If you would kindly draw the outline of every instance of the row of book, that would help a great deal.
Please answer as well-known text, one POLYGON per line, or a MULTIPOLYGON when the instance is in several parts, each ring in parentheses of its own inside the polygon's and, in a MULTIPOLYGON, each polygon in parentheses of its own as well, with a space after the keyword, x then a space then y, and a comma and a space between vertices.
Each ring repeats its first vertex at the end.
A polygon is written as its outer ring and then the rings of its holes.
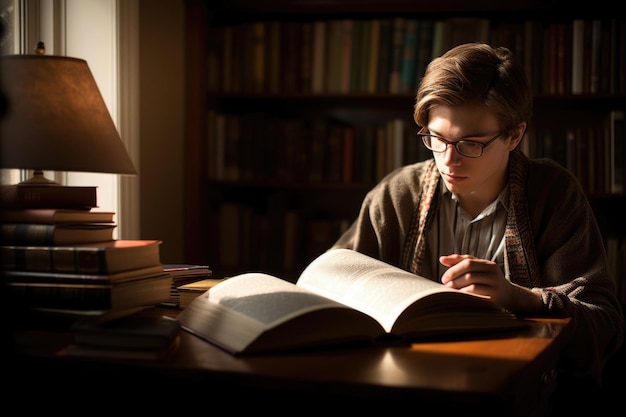
MULTIPOLYGON (((318 184, 373 184, 396 167, 430 158, 433 154, 417 139, 414 121, 397 118, 365 125, 353 125, 321 117, 309 120, 269 117, 258 113, 239 115, 213 113, 209 118, 212 128, 209 138, 209 179, 220 181, 277 181, 283 183, 318 184)), ((622 193, 625 188, 626 156, 626 130, 624 120, 624 109, 607 112, 605 118, 579 127, 547 126, 531 126, 522 144, 524 150, 530 157, 549 157, 562 164, 577 176, 586 191, 596 193, 622 193)))
POLYGON ((525 151, 532 157, 547 157, 555 160, 576 175, 585 191, 589 193, 600 194, 622 194, 626 189, 626 125, 624 119, 625 110, 615 110, 609 112, 605 119, 598 124, 575 127, 531 128, 525 141, 524 146, 525 151))
POLYGON ((452 17, 444 19, 395 17, 368 19, 337 19, 313 21, 261 21, 229 26, 216 26, 210 30, 208 50, 209 91, 228 93, 289 94, 354 93, 413 93, 428 63, 451 47, 466 42, 482 41, 511 48, 523 62, 536 93, 565 94, 626 94, 626 62, 622 51, 626 42, 626 31, 622 19, 574 19, 548 23, 537 20, 492 21, 479 17, 452 17))
POLYGON ((414 122, 399 118, 358 126, 322 117, 317 117, 309 120, 271 117, 259 113, 239 115, 217 114, 212 112, 208 120, 212 127, 208 138, 209 150, 208 179, 222 181, 243 181, 258 180, 319 184, 370 184, 380 179, 394 168, 429 158, 432 154, 422 143, 417 136, 414 122))
POLYGON ((304 208, 290 207, 288 201, 280 196, 273 195, 268 196, 264 208, 253 207, 243 202, 225 202, 220 205, 217 215, 218 248, 216 261, 224 268, 238 271, 249 270, 259 270, 284 273, 288 275, 293 274, 330 248, 342 232, 346 230, 352 219, 348 218, 340 220, 319 214, 307 213, 304 208), (261 246, 257 242, 267 242, 261 246))

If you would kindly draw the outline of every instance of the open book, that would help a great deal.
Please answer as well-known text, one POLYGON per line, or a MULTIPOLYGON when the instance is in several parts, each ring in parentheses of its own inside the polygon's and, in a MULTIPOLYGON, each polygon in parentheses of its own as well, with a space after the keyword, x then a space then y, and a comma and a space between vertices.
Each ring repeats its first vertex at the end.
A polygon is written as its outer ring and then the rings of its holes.
POLYGON ((500 308, 487 298, 458 291, 349 249, 334 249, 324 253, 308 265, 295 283, 261 273, 247 273, 224 280, 194 300, 178 317, 184 329, 212 343, 233 354, 246 354, 281 351, 344 343, 397 341, 517 330, 528 326, 525 321, 500 308))

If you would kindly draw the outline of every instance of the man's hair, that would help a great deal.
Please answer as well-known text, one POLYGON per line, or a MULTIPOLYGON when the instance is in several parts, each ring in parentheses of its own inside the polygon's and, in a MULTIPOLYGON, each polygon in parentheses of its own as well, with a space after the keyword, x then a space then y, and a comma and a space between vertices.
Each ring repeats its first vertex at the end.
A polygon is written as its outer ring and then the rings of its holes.
POLYGON ((465 104, 484 104, 497 116, 502 134, 510 134, 522 122, 529 122, 532 115, 532 106, 533 100, 531 87, 522 67, 515 59, 511 51, 503 47, 495 47, 482 43, 467 43, 455 47, 431 61, 418 88, 414 113, 414 120, 420 128, 428 125, 429 110, 437 105, 454 106, 465 104))

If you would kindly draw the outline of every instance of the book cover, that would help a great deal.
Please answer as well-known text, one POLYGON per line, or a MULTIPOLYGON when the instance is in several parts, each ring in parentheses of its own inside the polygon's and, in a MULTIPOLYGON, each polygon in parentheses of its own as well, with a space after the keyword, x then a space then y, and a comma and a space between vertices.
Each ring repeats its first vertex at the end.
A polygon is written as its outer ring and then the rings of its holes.
POLYGON ((354 46, 360 49, 359 57, 360 61, 360 65, 357 74, 356 92, 363 93, 367 92, 369 79, 369 69, 370 57, 373 51, 371 50, 372 26, 370 18, 361 21, 362 28, 361 29, 361 35, 354 46))
POLYGON ((610 112, 610 153, 611 157, 610 182, 610 193, 622 193, 626 187, 626 135, 625 112, 621 110, 614 110, 610 112))
POLYGON ((41 185, 3 184, 0 187, 0 202, 3 207, 12 208, 60 208, 83 209, 89 209, 97 207, 97 186, 73 186, 41 185))
POLYGON ((296 21, 286 21, 281 23, 281 30, 282 34, 281 41, 281 58, 282 68, 281 93, 291 94, 298 93, 301 86, 301 55, 300 51, 302 39, 301 23, 296 21))
POLYGON ((445 36, 444 41, 444 51, 458 45, 470 42, 489 42, 491 23, 489 19, 480 17, 459 16, 455 16, 446 19, 446 28, 448 32, 445 36))
POLYGON ((249 68, 250 70, 248 87, 247 92, 262 93, 265 91, 267 73, 265 72, 266 68, 265 60, 268 58, 268 51, 267 28, 265 22, 254 22, 247 27, 248 37, 247 47, 250 49, 250 63, 249 68))
POLYGON ((329 20, 327 25, 326 42, 326 52, 325 63, 326 65, 324 78, 325 82, 325 93, 337 93, 340 91, 342 59, 343 50, 342 35, 343 29, 341 20, 329 20))
MULTIPOLYGON (((170 305, 178 308, 180 305, 181 294, 178 288, 181 286, 199 281, 212 275, 212 271, 209 266, 205 265, 181 264, 166 264, 164 267, 164 271, 169 273, 172 277, 172 285, 170 295, 170 301, 165 305, 170 305)), ((242 226, 242 231, 246 228, 242 226)))
POLYGON ((224 280, 224 278, 208 278, 197 281, 185 284, 177 287, 179 295, 179 308, 183 309, 187 307, 195 298, 204 293, 211 288, 220 282, 224 280))
POLYGON ((109 284, 68 284, 44 282, 7 282, 7 295, 13 304, 22 308, 39 309, 51 309, 58 312, 63 310, 67 314, 73 313, 78 315, 81 311, 101 314, 113 311, 126 311, 134 307, 153 306, 169 300, 172 277, 164 272, 162 275, 154 276, 143 279, 138 279, 113 285, 109 284))
POLYGON ((265 66, 265 80, 266 84, 265 88, 265 92, 271 94, 279 94, 281 87, 281 24, 278 20, 273 20, 266 23, 266 38, 267 55, 264 60, 265 66))
POLYGON ((32 223, 47 224, 70 223, 113 223, 115 212, 67 209, 49 208, 17 209, 7 209, 0 210, 0 221, 6 223, 32 223))
POLYGON ((5 280, 11 283, 64 284, 112 285, 157 276, 162 276, 164 273, 161 263, 150 266, 108 274, 93 274, 73 273, 43 272, 8 270, 3 271, 5 280))
POLYGON ((93 242, 100 242, 113 240, 113 232, 116 226, 113 224, 40 224, 18 223, 4 223, 0 225, 0 237, 3 243, 7 245, 48 245, 75 244, 93 242))
POLYGON ((308 94, 312 93, 313 73, 313 22, 302 22, 300 28, 301 32, 300 63, 300 69, 301 73, 300 78, 300 84, 297 92, 308 94))
POLYGON ((160 264, 160 250, 161 240, 139 240, 121 239, 101 242, 94 242, 72 245, 60 245, 30 246, 10 245, 0 246, 0 259, 4 269, 12 270, 71 273, 108 274, 160 264))
POLYGON ((415 71, 418 47, 418 36, 420 29, 420 20, 411 18, 406 20, 402 51, 402 60, 400 70, 400 85, 399 92, 404 93, 413 92, 415 81, 415 71))
POLYGON ((364 343, 405 342, 443 337, 458 337, 469 334, 490 335, 527 328, 528 323, 494 304, 490 299, 447 287, 440 283, 421 277, 358 252, 346 249, 333 249, 325 252, 307 266, 295 283, 263 273, 248 273, 227 279, 196 298, 177 317, 184 329, 235 355, 293 350, 346 343, 364 343))
POLYGON ((421 19, 419 23, 418 42, 416 57, 415 74, 412 89, 416 89, 419 82, 424 75, 427 66, 433 58, 433 53, 432 49, 433 45, 434 25, 434 21, 430 19, 421 19))
POLYGON ((585 21, 581 17, 580 19, 574 19, 572 23, 572 79, 571 90, 572 94, 581 94, 584 92, 583 85, 584 49, 584 41, 585 21))
POLYGON ((394 94, 400 93, 401 81, 402 64, 404 53, 404 40, 406 23, 407 19, 400 17, 393 18, 391 31, 392 33, 391 37, 392 41, 391 48, 390 64, 388 92, 394 94))
POLYGON ((380 19, 371 19, 369 22, 370 29, 369 46, 368 45, 369 53, 368 62, 366 63, 367 67, 367 87, 365 91, 370 94, 377 93, 378 67, 380 52, 380 47, 381 37, 380 33, 381 21, 380 19))
POLYGON ((174 277, 186 277, 205 276, 209 276, 213 273, 208 265, 186 264, 164 264, 163 269, 174 277))
POLYGON ((314 94, 319 94, 325 92, 326 80, 326 47, 326 37, 327 25, 326 21, 315 21, 313 24, 312 65, 312 83, 311 92, 314 94))
POLYGON ((392 22, 391 18, 381 18, 379 21, 379 38, 377 70, 376 85, 376 93, 388 93, 389 91, 391 64, 390 66, 391 59, 392 41, 392 22))
POLYGON ((347 67, 348 73, 345 77, 347 81, 347 88, 341 92, 351 92, 353 93, 362 92, 361 87, 363 66, 366 65, 363 44, 366 39, 365 29, 366 21, 364 20, 358 19, 353 21, 349 20, 352 24, 352 36, 350 46, 343 55, 344 61, 347 61, 347 67))

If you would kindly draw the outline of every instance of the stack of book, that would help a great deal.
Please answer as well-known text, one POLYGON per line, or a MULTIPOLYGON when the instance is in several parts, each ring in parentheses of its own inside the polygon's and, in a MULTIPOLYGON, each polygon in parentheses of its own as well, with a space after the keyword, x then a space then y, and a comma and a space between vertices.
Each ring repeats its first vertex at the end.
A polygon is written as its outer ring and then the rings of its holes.
POLYGON ((167 358, 177 351, 179 344, 180 322, 171 318, 137 314, 102 323, 86 322, 77 322, 70 328, 74 333, 74 341, 57 353, 62 356, 89 357, 154 360, 167 358))
POLYGON ((170 300, 164 304, 175 307, 181 307, 181 292, 180 288, 200 281, 207 280, 211 282, 217 280, 212 277, 212 271, 208 265, 184 264, 164 264, 164 270, 172 275, 172 282, 170 296, 170 300))
POLYGON ((87 318, 103 321, 128 315, 145 308, 169 300, 172 276, 164 270, 160 258, 160 240, 134 240, 114 239, 115 212, 97 211, 96 187, 31 185, 27 186, 2 185, 0 217, 0 253, 3 273, 12 305, 38 315, 64 317, 76 320, 87 318))
POLYGON ((212 278, 208 278, 196 281, 179 286, 177 288, 179 296, 179 302, 178 307, 181 309, 185 309, 194 299, 203 294, 217 284, 228 278, 218 278, 214 277, 212 278))

